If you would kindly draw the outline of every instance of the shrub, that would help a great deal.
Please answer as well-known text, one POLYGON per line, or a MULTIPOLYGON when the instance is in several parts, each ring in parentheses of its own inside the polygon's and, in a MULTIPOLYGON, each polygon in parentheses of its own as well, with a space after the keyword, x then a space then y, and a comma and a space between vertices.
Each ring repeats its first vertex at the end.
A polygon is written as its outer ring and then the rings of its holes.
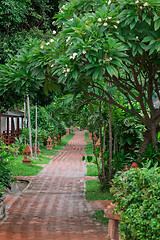
POLYGON ((3 193, 4 189, 4 187, 0 182, 0 198, 1 198, 4 192, 3 193))
POLYGON ((132 169, 126 172, 124 172, 116 176, 113 180, 113 184, 111 190, 115 200, 118 204, 115 210, 117 212, 121 211, 121 218, 122 220, 119 225, 122 239, 129 240, 151 240, 160 239, 160 185, 160 169, 156 166, 150 168, 150 162, 147 166, 140 169, 132 169))
POLYGON ((12 177, 12 174, 10 166, 10 158, 9 156, 11 155, 12 151, 13 150, 11 146, 8 146, 8 147, 1 142, 0 145, 0 195, 2 195, 3 187, 9 187, 10 189, 10 182, 12 182, 16 180, 16 179, 12 177))

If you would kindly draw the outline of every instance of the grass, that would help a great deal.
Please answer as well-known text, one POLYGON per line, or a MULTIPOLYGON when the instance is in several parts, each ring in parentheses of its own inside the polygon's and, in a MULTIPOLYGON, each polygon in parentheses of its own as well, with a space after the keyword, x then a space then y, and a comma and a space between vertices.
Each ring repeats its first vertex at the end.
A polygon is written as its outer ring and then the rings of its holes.
POLYGON ((57 147, 53 147, 53 150, 51 150, 41 149, 41 155, 37 157, 37 160, 30 160, 32 161, 32 165, 27 165, 23 164, 22 159, 25 157, 22 155, 18 155, 14 157, 11 157, 11 165, 12 175, 15 176, 34 176, 38 174, 43 168, 43 167, 35 165, 38 164, 47 164, 50 162, 51 158, 50 157, 46 157, 43 155, 52 156, 53 156, 57 154, 59 149, 60 150, 63 149, 63 148, 73 136, 75 134, 71 134, 63 138, 61 144, 57 145, 57 147))
POLYGON ((98 172, 97 167, 96 165, 87 165, 87 171, 86 176, 98 176, 98 172))
POLYGON ((61 143, 59 143, 56 147, 54 146, 53 145, 52 150, 48 150, 47 151, 46 146, 42 148, 41 149, 41 154, 47 156, 53 156, 57 154, 59 150, 62 150, 63 148, 74 135, 75 134, 70 133, 72 134, 65 136, 66 137, 61 139, 61 143))
POLYGON ((104 225, 108 225, 109 219, 104 217, 104 211, 102 210, 96 210, 98 211, 94 211, 96 212, 91 216, 98 221, 100 223, 104 225))
POLYGON ((86 183, 86 200, 90 201, 103 200, 112 200, 112 197, 108 189, 105 188, 105 189, 101 187, 101 185, 99 181, 100 180, 87 180, 86 183))
POLYGON ((92 144, 93 143, 89 142, 85 145, 85 153, 88 155, 92 155, 93 153, 93 149, 92 144))
POLYGON ((85 134, 85 140, 90 140, 89 133, 87 131, 85 134))
POLYGON ((85 148, 85 153, 88 155, 92 155, 93 154, 93 150, 92 141, 90 139, 88 131, 86 134, 85 132, 85 139, 86 143, 85 148))
POLYGON ((34 165, 24 165, 22 161, 23 157, 22 155, 19 155, 15 157, 12 157, 10 161, 11 161, 11 167, 12 175, 15 176, 34 176, 38 174, 43 168, 44 167, 39 166, 32 164, 34 165))

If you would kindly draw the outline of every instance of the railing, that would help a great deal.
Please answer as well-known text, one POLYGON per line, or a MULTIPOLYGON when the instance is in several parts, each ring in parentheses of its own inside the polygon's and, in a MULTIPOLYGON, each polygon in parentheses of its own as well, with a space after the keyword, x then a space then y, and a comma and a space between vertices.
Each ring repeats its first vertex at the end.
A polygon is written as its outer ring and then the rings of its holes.
POLYGON ((15 138, 19 139, 19 133, 11 133, 7 134, 6 132, 3 132, 1 135, 2 138, 4 143, 7 145, 9 145, 15 142, 15 138))

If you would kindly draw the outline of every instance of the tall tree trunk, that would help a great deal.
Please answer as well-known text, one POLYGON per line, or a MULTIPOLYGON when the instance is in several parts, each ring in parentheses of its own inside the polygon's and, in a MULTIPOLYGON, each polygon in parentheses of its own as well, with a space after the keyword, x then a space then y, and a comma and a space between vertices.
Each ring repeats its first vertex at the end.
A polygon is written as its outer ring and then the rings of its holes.
POLYGON ((36 102, 35 111, 35 160, 37 160, 37 104, 36 102))
POLYGON ((110 181, 111 180, 112 170, 112 117, 111 108, 111 104, 109 104, 109 175, 108 180, 110 181))
POLYGON ((102 169, 102 180, 104 184, 106 181, 105 169, 105 165, 103 153, 103 149, 102 136, 102 126, 100 123, 99 127, 100 137, 100 149, 101 155, 102 169))
POLYGON ((27 92, 27 102, 28 116, 28 120, 29 134, 29 143, 31 150, 31 159, 33 157, 32 148, 32 140, 31 131, 31 127, 30 112, 30 104, 29 99, 29 95, 27 92))
POLYGON ((106 137, 106 120, 104 121, 104 125, 103 138, 103 154, 105 151, 106 143, 105 145, 106 137))
MULTIPOLYGON (((27 122, 26 113, 26 103, 24 99, 24 128, 28 127, 27 126, 27 122)), ((25 137, 25 146, 26 144, 26 135, 25 137)))
POLYGON ((98 176, 101 184, 102 182, 102 176, 100 172, 99 163, 98 165, 98 160, 96 152, 95 144, 93 134, 93 132, 91 128, 92 137, 93 151, 95 158, 98 172, 98 176))

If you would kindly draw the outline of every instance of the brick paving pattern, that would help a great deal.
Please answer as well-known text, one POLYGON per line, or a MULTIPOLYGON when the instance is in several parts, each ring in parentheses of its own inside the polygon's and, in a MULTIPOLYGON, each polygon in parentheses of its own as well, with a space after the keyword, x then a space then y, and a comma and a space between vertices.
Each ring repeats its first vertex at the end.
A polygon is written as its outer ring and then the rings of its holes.
MULTIPOLYGON (((29 179, 31 182, 26 190, 19 194, 8 194, 6 197, 6 203, 8 207, 8 216, 0 224, 0 240, 102 240, 108 240, 107 233, 107 227, 101 225, 91 218, 90 211, 96 209, 93 203, 91 206, 85 199, 85 168, 86 164, 81 160, 85 145, 84 138, 84 131, 78 131, 69 142, 67 146, 55 156, 54 156, 48 165, 35 177, 23 177, 23 179, 29 179)), ((97 209, 102 208, 99 205, 97 209)))

